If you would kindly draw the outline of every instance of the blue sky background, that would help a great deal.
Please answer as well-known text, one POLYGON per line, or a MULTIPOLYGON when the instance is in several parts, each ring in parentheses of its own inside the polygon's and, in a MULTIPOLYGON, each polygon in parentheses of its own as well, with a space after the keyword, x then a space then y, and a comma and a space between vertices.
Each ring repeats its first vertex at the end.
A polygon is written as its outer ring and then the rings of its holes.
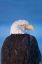
MULTIPOLYGON (((10 27, 13 22, 17 20, 23 19, 29 21, 30 24, 34 25, 34 29, 35 27, 34 31, 31 31, 29 32, 30 34, 35 36, 38 42, 39 48, 42 54, 42 0, 0 0, 0 52, 1 54, 1 48, 4 41, 6 37, 10 35, 10 27)), ((0 56, 1 56, 2 55, 0 55, 0 56)))

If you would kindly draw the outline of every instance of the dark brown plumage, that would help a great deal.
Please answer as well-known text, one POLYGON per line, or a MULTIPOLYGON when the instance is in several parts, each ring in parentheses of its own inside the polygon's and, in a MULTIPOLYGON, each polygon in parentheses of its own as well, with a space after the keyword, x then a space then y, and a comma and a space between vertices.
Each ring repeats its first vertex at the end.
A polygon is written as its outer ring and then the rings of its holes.
POLYGON ((5 40, 2 47, 1 54, 1 64, 39 64, 40 60, 41 60, 41 56, 39 48, 35 37, 28 34, 13 34, 9 36, 5 39, 5 40))

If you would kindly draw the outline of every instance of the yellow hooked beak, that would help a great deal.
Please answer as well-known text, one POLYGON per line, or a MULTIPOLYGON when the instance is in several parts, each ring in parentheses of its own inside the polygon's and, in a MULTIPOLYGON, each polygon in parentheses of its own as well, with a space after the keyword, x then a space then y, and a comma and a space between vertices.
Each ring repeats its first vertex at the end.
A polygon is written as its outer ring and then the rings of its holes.
POLYGON ((34 27, 32 25, 28 24, 24 24, 22 25, 25 29, 29 30, 27 29, 31 30, 34 30, 34 27))

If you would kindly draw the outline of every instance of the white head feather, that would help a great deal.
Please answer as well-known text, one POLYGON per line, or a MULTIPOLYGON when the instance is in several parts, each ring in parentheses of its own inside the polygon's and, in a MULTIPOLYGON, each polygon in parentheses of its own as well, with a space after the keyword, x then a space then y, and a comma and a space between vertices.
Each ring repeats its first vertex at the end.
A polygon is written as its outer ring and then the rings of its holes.
POLYGON ((28 21, 24 20, 19 20, 15 21, 12 25, 10 30, 10 34, 22 34, 26 33, 26 31, 24 27, 21 25, 26 24, 28 24, 28 21))

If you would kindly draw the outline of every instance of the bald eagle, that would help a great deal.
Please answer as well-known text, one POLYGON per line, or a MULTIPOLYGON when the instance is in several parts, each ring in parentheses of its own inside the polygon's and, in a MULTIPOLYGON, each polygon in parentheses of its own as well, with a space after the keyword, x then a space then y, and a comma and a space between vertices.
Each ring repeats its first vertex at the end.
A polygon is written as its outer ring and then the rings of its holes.
POLYGON ((37 41, 35 37, 29 34, 27 34, 28 32, 26 31, 30 30, 34 30, 34 27, 27 22, 29 21, 23 20, 19 20, 15 22, 14 22, 11 27, 10 31, 10 35, 7 37, 6 38, 2 46, 1 53, 1 64, 39 64, 39 63, 41 59, 41 54, 38 46, 37 41))
POLYGON ((34 30, 34 27, 27 22, 29 21, 23 20, 19 20, 17 21, 16 21, 12 24, 10 32, 10 34, 21 34, 28 33, 28 30, 34 30))

